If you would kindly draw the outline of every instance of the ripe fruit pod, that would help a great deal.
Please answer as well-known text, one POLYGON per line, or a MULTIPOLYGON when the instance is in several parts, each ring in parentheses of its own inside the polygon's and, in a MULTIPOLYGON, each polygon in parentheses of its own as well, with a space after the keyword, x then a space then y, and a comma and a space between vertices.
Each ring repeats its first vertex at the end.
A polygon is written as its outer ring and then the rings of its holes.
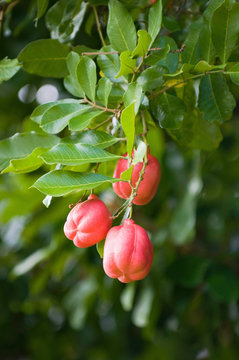
POLYGON ((86 201, 78 204, 72 209, 68 215, 67 220, 64 226, 64 232, 67 238, 74 241, 75 246, 83 248, 91 246, 95 244, 104 239, 106 235, 112 224, 111 215, 103 201, 101 201, 95 194, 91 194, 86 201))
POLYGON ((122 225, 111 228, 106 237, 104 248, 103 265, 104 270, 107 275, 112 278, 118 278, 118 280, 124 283, 128 283, 137 280, 143 279, 149 272, 152 263, 153 255, 153 247, 151 241, 150 241, 146 231, 140 226, 135 224, 133 220, 126 219, 122 225))
MULTIPOLYGON (((133 203, 137 205, 144 205, 151 201, 155 195, 160 181, 161 173, 160 165, 158 161, 155 157, 150 154, 149 149, 147 155, 148 163, 146 166, 144 175, 137 192, 137 195, 134 200, 133 203)), ((129 198, 131 194, 131 187, 129 183, 121 181, 113 184, 113 189, 118 196, 125 199, 129 198)), ((117 164, 113 176, 115 178, 120 178, 121 173, 128 169, 129 165, 128 160, 120 159, 117 164)), ((134 166, 131 179, 131 183, 134 188, 140 176, 140 172, 143 166, 142 161, 134 166)), ((123 155, 127 157, 127 154, 123 155)))

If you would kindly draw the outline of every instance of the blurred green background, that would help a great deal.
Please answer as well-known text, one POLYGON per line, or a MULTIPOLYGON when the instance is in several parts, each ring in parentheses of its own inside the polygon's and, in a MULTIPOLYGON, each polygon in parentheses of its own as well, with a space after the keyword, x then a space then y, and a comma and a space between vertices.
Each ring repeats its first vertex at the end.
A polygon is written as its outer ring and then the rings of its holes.
MULTIPOLYGON (((223 124, 221 128, 223 139, 218 149, 211 152, 184 152, 163 130, 153 130, 152 135, 152 153, 160 159, 162 167, 162 178, 158 193, 151 203, 143 207, 135 207, 134 220, 149 231, 154 247, 154 260, 150 274, 145 280, 126 285, 107 277, 103 271, 102 262, 95 248, 78 249, 63 235, 63 225, 69 210, 68 205, 77 201, 76 195, 55 199, 47 210, 42 203, 44 196, 35 190, 28 188, 41 173, 41 169, 30 175, 0 175, 0 360, 39 360, 70 359, 95 360, 190 360, 194 359, 235 360, 239 358, 239 280, 239 116, 237 108, 233 119, 223 124)), ((34 129, 34 123, 29 120, 29 115, 41 101, 49 101, 51 96, 61 98, 67 96, 61 81, 36 77, 21 70, 15 77, 0 85, 0 140, 19 131, 34 129)), ((2 31, 4 36, 0 40, 0 57, 15 58, 22 48, 32 40, 50 37, 43 18, 35 28, 36 2, 22 0, 5 16, 2 31)), ((181 40, 188 25, 196 19, 205 8, 206 1, 188 1, 177 20, 180 28, 172 31, 175 38, 181 40)), ((111 189, 103 189, 101 197, 112 211, 121 203, 111 189)), ((92 34, 81 31, 80 43, 96 48, 101 47, 93 29, 92 34)), ((234 95, 238 100, 238 90, 235 85, 234 95)))

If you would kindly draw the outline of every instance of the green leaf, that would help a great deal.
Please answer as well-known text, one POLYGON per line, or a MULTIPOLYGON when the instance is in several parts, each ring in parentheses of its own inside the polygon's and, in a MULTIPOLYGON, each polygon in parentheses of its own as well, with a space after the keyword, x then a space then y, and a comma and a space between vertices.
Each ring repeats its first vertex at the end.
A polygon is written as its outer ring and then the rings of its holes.
POLYGON ((152 39, 150 46, 153 43, 159 33, 161 29, 162 19, 162 9, 163 9, 161 0, 157 0, 155 4, 151 7, 149 11, 148 28, 148 32, 150 35, 152 39))
POLYGON ((19 159, 24 158, 31 154, 34 149, 39 147, 42 148, 49 148, 55 145, 59 142, 59 138, 53 135, 44 135, 38 134, 34 132, 28 133, 20 133, 22 134, 17 133, 13 136, 7 139, 0 141, 0 170, 2 170, 9 165, 10 160, 15 159, 19 159))
POLYGON ((194 109, 188 112, 185 116, 182 125, 179 129, 171 130, 169 132, 172 137, 184 148, 198 149, 206 151, 211 151, 217 148, 222 140, 222 135, 218 124, 213 122, 209 122, 205 120, 200 112, 194 109))
POLYGON ((11 60, 6 57, 4 59, 0 60, 0 84, 4 81, 6 81, 13 77, 16 73, 20 70, 21 66, 18 61, 18 59, 15 59, 11 60))
POLYGON ((60 196, 68 194, 76 190, 78 191, 83 190, 90 190, 108 182, 109 183, 113 183, 119 181, 119 179, 112 178, 107 176, 96 173, 77 173, 69 171, 59 170, 54 170, 44 175, 37 180, 33 185, 37 189, 43 193, 48 195, 55 196, 60 196))
POLYGON ((195 65, 192 71, 194 73, 204 73, 213 70, 220 69, 224 69, 226 65, 227 64, 215 65, 211 65, 206 62, 207 61, 201 60, 195 65))
POLYGON ((94 103, 95 99, 95 90, 97 78, 96 75, 96 66, 93 60, 86 56, 80 57, 80 61, 77 67, 77 77, 80 85, 83 90, 89 99, 91 99, 94 103))
POLYGON ((165 44, 167 45, 161 49, 156 51, 152 51, 150 55, 146 57, 145 62, 146 64, 150 65, 154 65, 156 64, 161 60, 165 59, 170 50, 170 46, 169 44, 165 44))
POLYGON ((45 11, 46 11, 48 6, 49 0, 37 0, 37 19, 38 19, 42 16, 44 15, 45 11))
POLYGON ((148 68, 141 73, 137 80, 137 83, 141 86, 144 91, 150 91, 157 88, 160 88, 164 82, 163 77, 165 70, 162 66, 158 65, 155 65, 148 68))
POLYGON ((208 75, 201 79, 199 90, 199 98, 198 102, 200 111, 204 114, 204 119, 210 122, 215 121, 220 123, 230 119, 236 104, 233 96, 230 92, 226 81, 224 77, 220 74, 215 74, 213 75, 208 75))
POLYGON ((38 75, 46 77, 57 78, 63 78, 67 73, 66 59, 68 54, 70 50, 67 45, 60 44, 57 40, 47 39, 42 39, 30 43, 22 50, 18 56, 19 63, 22 63, 23 68, 29 73, 38 75))
POLYGON ((203 281, 207 270, 210 264, 210 260, 193 255, 184 255, 176 259, 171 265, 168 270, 168 275, 174 282, 178 283, 183 286, 188 287, 195 287, 200 285, 203 281))
POLYGON ((199 37, 200 51, 202 58, 206 61, 210 63, 214 58, 216 55, 216 51, 212 41, 211 28, 210 23, 205 22, 202 26, 201 32, 199 37))
POLYGON ((227 75, 228 73, 233 83, 236 83, 234 84, 239 85, 239 63, 233 66, 228 70, 227 71, 227 75))
POLYGON ((176 129, 181 127, 183 120, 185 112, 185 106, 183 102, 178 97, 164 93, 159 97, 156 97, 152 102, 152 109, 154 117, 158 120, 161 127, 163 128, 172 129, 176 129))
POLYGON ((132 82, 134 83, 130 83, 127 89, 124 94, 123 99, 125 108, 126 107, 130 105, 130 104, 134 102, 135 104, 135 114, 137 114, 141 101, 142 93, 142 89, 141 85, 136 82, 132 82))
MULTIPOLYGON (((179 55, 176 51, 175 53, 168 52, 166 58, 160 60, 157 64, 167 68, 170 73, 174 73, 177 70, 178 66, 179 59, 179 55)), ((173 50, 177 50, 178 48, 177 44, 176 43, 173 38, 166 36, 158 38, 155 42, 154 41, 153 47, 159 47, 164 48, 168 46, 170 46, 170 49, 173 50)))
POLYGON ((120 158, 122 156, 115 155, 108 152, 98 147, 87 144, 78 144, 60 143, 48 151, 44 153, 41 157, 45 163, 50 164, 54 164, 58 163, 63 165, 67 165, 76 166, 88 163, 93 163, 109 161, 115 160, 120 158))
POLYGON ((84 19, 85 14, 87 7, 86 2, 82 1, 77 2, 76 0, 70 0, 66 1, 64 0, 60 0, 55 3, 48 11, 46 17, 46 24, 51 34, 51 39, 56 39, 61 42, 68 42, 74 39, 84 19))
POLYGON ((104 113, 102 110, 90 108, 88 107, 89 108, 85 111, 83 111, 77 116, 72 117, 69 123, 69 129, 72 131, 81 131, 85 129, 91 122, 92 121, 99 116, 104 113))
POLYGON ((42 118, 46 111, 50 109, 52 107, 59 104, 67 103, 71 104, 73 103, 78 104, 79 102, 78 100, 70 99, 62 99, 64 100, 53 101, 55 102, 50 102, 43 104, 40 105, 35 108, 30 117, 30 119, 38 124, 40 124, 42 120, 42 118))
POLYGON ((44 113, 42 118, 41 125, 42 129, 48 133, 53 134, 57 133, 63 130, 68 124, 71 119, 76 118, 80 123, 80 116, 89 109, 92 107, 78 103, 61 103, 51 107, 44 113))
MULTIPOLYGON (((99 55, 97 58, 97 62, 104 75, 105 76, 113 82, 118 83, 126 80, 121 77, 117 79, 115 77, 118 73, 120 69, 120 60, 118 54, 109 54, 99 55)), ((101 49, 102 52, 111 52, 115 50, 110 46, 106 46, 101 49)))
POLYGON ((133 165, 131 166, 126 170, 121 173, 120 176, 121 179, 127 181, 131 181, 132 174, 133 170, 133 165))
POLYGON ((119 72, 116 76, 116 79, 123 75, 127 75, 133 73, 135 69, 136 63, 136 59, 134 59, 133 60, 131 51, 125 51, 121 53, 120 58, 120 68, 119 72))
POLYGON ((140 30, 137 32, 138 38, 138 43, 132 54, 132 57, 142 57, 147 54, 149 48, 152 41, 152 39, 151 37, 146 30, 140 30))
POLYGON ((112 87, 110 80, 105 77, 104 77, 100 79, 98 83, 97 93, 97 97, 102 103, 106 108, 108 104, 108 98, 110 94, 112 87))
POLYGON ((121 116, 121 122, 122 128, 126 136, 127 140, 127 151, 129 155, 130 156, 131 156, 134 144, 135 136, 135 103, 132 103, 123 110, 121 116))
POLYGON ((226 5, 224 2, 214 13, 211 21, 212 37, 215 48, 220 59, 223 64, 226 63, 231 54, 231 53, 237 42, 239 33, 239 20, 238 22, 239 14, 239 4, 235 2, 232 6, 226 5))
POLYGON ((11 160, 9 166, 2 171, 2 173, 7 173, 12 172, 20 174, 27 173, 31 172, 37 169, 43 165, 42 159, 38 157, 48 150, 49 149, 43 148, 42 148, 36 147, 31 154, 26 157, 22 159, 11 160))
POLYGON ((202 19, 203 18, 199 18, 199 20, 191 24, 187 38, 185 42, 186 47, 182 54, 182 59, 183 63, 194 64, 196 64, 201 59, 200 48, 199 39, 203 24, 202 19))
POLYGON ((119 139, 121 138, 117 138, 109 134, 102 131, 91 130, 87 130, 87 131, 80 132, 80 133, 76 135, 72 135, 69 137, 62 139, 62 142, 76 144, 87 144, 96 146, 103 149, 115 144, 116 143, 121 140, 119 139))
MULTIPOLYGON (((77 68, 80 61, 80 56, 75 52, 71 51, 67 57, 67 66, 70 74, 70 78, 68 82, 69 83, 70 82, 73 86, 74 87, 76 96, 83 98, 84 96, 84 92, 77 79, 77 68)), ((66 82, 67 84, 67 79, 66 82)))
POLYGON ((146 142, 140 141, 139 145, 138 145, 137 149, 134 153, 134 158, 132 164, 132 165, 136 165, 137 163, 142 162, 144 158, 147 151, 147 147, 145 143, 146 142))
POLYGON ((217 299, 219 301, 231 302, 235 302, 238 300, 239 296, 239 284, 238 279, 231 271, 224 269, 226 270, 221 270, 211 274, 207 280, 207 284, 209 285, 209 291, 213 297, 217 299))
POLYGON ((107 34, 109 38, 111 44, 114 49, 120 52, 126 51, 128 50, 133 51, 136 45, 136 32, 134 23, 132 18, 127 11, 123 5, 119 1, 115 0, 109 0, 109 16, 107 26, 107 34))
POLYGON ((96 244, 96 247, 97 251, 101 258, 103 258, 104 250, 104 246, 105 240, 103 240, 99 242, 96 244))

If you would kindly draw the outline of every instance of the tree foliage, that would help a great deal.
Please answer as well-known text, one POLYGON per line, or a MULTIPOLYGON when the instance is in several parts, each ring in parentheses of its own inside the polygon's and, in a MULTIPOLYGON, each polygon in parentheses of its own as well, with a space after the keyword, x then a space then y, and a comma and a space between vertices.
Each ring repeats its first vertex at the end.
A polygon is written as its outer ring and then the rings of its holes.
MULTIPOLYGON (((2 292, 0 303, 5 310, 0 316, 2 358, 61 359, 163 359, 176 360, 198 358, 237 360, 238 348, 238 308, 239 290, 238 273, 239 187, 237 106, 239 78, 239 3, 233 0, 185 1, 158 0, 153 4, 147 0, 130 1, 106 0, 13 1, 0 2, 0 12, 3 16, 0 67, 0 137, 0 193, 1 251, 0 280, 2 292), (119 180, 112 177, 115 164, 127 151, 130 157, 135 152, 133 166, 142 161, 146 150, 145 144, 149 144, 152 154, 158 158, 162 166, 162 178, 158 193, 152 202, 144 207, 134 207, 134 220, 148 230, 154 246, 154 259, 151 274, 141 283, 123 285, 105 277, 101 265, 102 261, 96 249, 77 249, 64 237, 62 229, 70 204, 75 203, 92 188, 105 202, 113 214, 125 205, 125 212, 115 220, 115 225, 128 215, 127 201, 124 205, 112 192, 112 183, 119 180), (59 93, 54 99, 40 100, 40 89, 49 84, 59 93)), ((132 167, 121 180, 130 181, 132 167)), ((102 256, 102 243, 97 250, 102 256)))

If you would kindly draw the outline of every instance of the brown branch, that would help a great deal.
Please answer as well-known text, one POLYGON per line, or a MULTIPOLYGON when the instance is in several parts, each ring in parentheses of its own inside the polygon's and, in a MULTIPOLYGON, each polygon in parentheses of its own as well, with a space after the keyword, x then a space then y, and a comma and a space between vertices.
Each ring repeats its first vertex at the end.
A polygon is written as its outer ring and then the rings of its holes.
POLYGON ((106 44, 103 36, 100 22, 98 14, 95 6, 92 6, 93 8, 94 13, 96 21, 97 27, 98 32, 103 46, 106 46, 106 44))
MULTIPOLYGON (((117 51, 99 52, 98 51, 94 52, 82 52, 82 55, 88 56, 93 55, 104 55, 119 54, 119 52, 117 51)), ((179 53, 183 52, 186 46, 184 43, 180 49, 170 50, 169 53, 179 53)), ((164 49, 160 47, 155 47, 157 48, 152 48, 148 49, 148 52, 159 51, 164 49)))
POLYGON ((110 112, 116 114, 118 117, 120 110, 118 109, 111 109, 107 107, 105 107, 98 105, 97 104, 92 102, 88 99, 85 97, 83 101, 83 103, 87 103, 91 105, 93 107, 101 110, 105 112, 110 112))

